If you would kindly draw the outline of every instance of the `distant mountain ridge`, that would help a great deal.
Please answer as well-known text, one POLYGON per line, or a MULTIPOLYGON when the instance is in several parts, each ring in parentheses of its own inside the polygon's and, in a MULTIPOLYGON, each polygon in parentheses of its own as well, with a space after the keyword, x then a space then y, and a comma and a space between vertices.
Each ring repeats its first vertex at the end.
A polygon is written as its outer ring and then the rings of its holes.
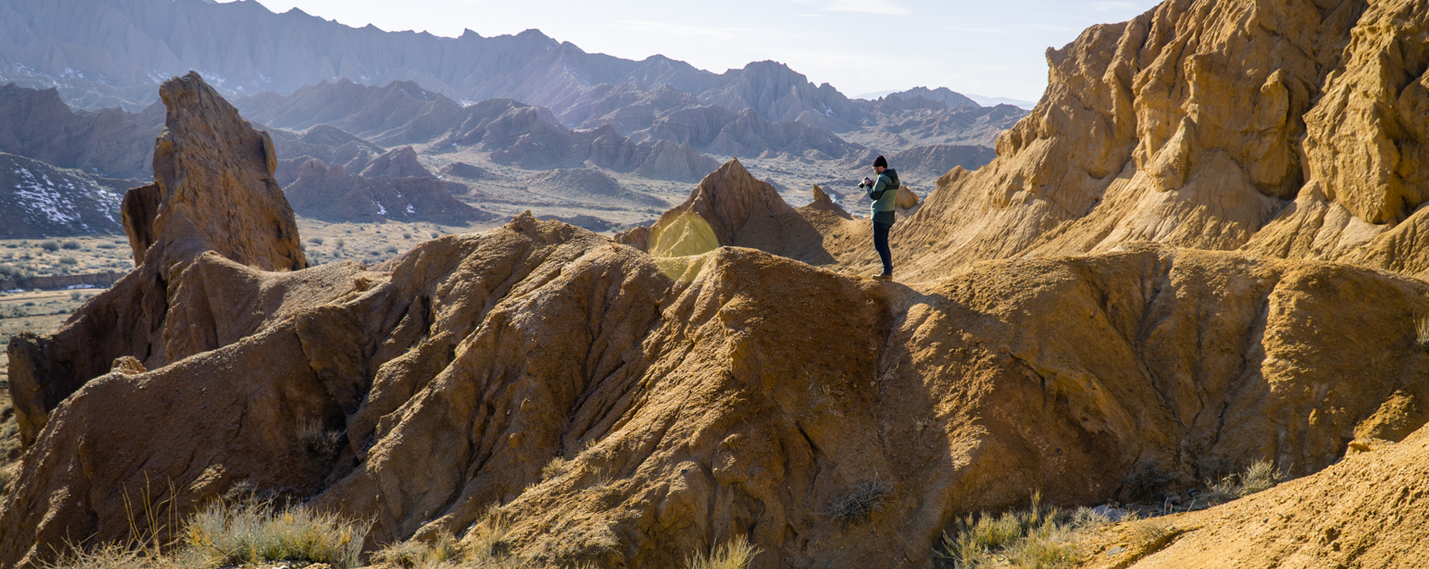
MULTIPOLYGON (((345 79, 372 86, 407 80, 461 104, 501 97, 549 109, 566 125, 590 128, 607 123, 628 134, 611 111, 628 115, 698 104, 724 108, 735 113, 751 109, 770 122, 801 122, 839 133, 879 124, 882 116, 877 102, 848 98, 827 83, 816 85, 784 64, 765 60, 717 74, 657 54, 638 62, 585 51, 531 29, 513 36, 483 37, 469 30, 456 39, 411 32, 386 32, 372 26, 353 28, 294 10, 277 15, 253 0, 217 4, 196 0, 13 0, 0 7, 0 81, 33 88, 56 87, 67 101, 80 107, 145 106, 153 102, 158 82, 196 69, 228 97, 271 91, 284 96, 313 83, 345 79)), ((976 103, 945 88, 903 93, 945 103, 950 112, 961 106, 976 108, 976 103)))

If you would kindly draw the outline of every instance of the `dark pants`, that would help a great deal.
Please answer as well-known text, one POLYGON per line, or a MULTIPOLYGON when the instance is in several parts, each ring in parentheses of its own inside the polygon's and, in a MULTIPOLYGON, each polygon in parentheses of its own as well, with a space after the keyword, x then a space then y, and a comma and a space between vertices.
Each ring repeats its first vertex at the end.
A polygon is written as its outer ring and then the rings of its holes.
POLYGON ((888 238, 892 225, 877 222, 873 222, 874 246, 880 257, 883 268, 883 274, 887 275, 891 275, 893 271, 891 251, 888 241, 888 238))

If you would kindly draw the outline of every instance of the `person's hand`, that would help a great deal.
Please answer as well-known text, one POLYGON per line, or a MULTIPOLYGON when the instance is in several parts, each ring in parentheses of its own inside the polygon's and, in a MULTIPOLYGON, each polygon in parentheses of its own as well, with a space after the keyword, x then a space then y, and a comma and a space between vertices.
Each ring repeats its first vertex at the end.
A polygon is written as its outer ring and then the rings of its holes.
POLYGON ((870 186, 874 185, 874 183, 871 178, 867 177, 866 176, 863 180, 862 185, 866 186, 870 186))

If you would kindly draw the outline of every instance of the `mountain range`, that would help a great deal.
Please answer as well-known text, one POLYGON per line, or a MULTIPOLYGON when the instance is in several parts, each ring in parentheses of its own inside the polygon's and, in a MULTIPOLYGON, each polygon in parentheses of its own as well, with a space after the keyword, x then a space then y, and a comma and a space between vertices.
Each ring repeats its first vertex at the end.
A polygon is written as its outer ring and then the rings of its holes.
MULTIPOLYGON (((629 98, 660 91, 661 86, 736 112, 750 108, 772 121, 803 121, 839 132, 856 129, 875 113, 876 103, 848 98, 826 83, 817 86, 782 64, 765 61, 717 74, 657 54, 638 62, 589 52, 531 29, 513 36, 483 37, 469 30, 456 39, 411 32, 385 32, 374 27, 352 28, 293 9, 279 15, 251 0, 219 4, 196 0, 15 0, 0 9, 0 81, 14 81, 23 86, 55 86, 81 107, 152 104, 159 81, 196 69, 226 95, 247 95, 267 91, 288 94, 306 85, 345 78, 374 86, 405 80, 460 101, 508 98, 551 109, 568 124, 583 124, 608 96, 629 98)), ((959 103, 976 108, 976 103, 959 95, 959 103)))
MULTIPOLYGON (((501 97, 550 109, 565 125, 588 128, 609 123, 628 134, 639 126, 622 127, 620 118, 641 119, 663 111, 700 104, 721 107, 735 114, 748 109, 773 122, 801 122, 839 133, 876 125, 885 113, 880 102, 848 98, 828 84, 816 85, 783 64, 766 60, 717 74, 657 54, 638 62, 589 52, 531 29, 513 36, 483 37, 469 30, 456 39, 411 32, 385 32, 372 26, 353 28, 292 9, 279 15, 251 0, 220 4, 196 0, 17 0, 0 7, 0 81, 36 88, 57 87, 66 101, 83 108, 126 106, 139 109, 153 103, 159 81, 196 69, 228 97, 271 91, 286 95, 308 85, 345 79, 372 86, 407 80, 464 104, 501 97)), ((976 102, 947 90, 919 88, 901 95, 943 102, 949 112, 979 111, 976 102)))
MULTIPOLYGON (((366 163, 393 148, 412 146, 438 170, 447 162, 440 154, 470 150, 481 155, 479 162, 525 171, 594 168, 647 180, 683 183, 698 181, 728 157, 759 158, 796 166, 821 165, 797 179, 774 180, 777 187, 807 187, 808 180, 826 184, 852 167, 863 168, 877 154, 899 155, 908 180, 926 186, 953 167, 976 168, 991 160, 995 137, 1027 113, 1010 105, 985 107, 949 89, 920 87, 871 100, 850 99, 828 84, 817 85, 783 63, 765 60, 717 74, 659 55, 636 61, 589 53, 536 31, 488 38, 469 31, 456 38, 346 26, 295 10, 277 14, 252 0, 218 4, 203 0, 17 0, 0 6, 0 85, 0 121, 12 134, 0 134, 0 151, 108 178, 145 179, 164 112, 155 99, 160 81, 195 70, 273 138, 278 160, 277 181, 285 187, 307 173, 297 213, 337 219, 374 219, 378 212, 407 212, 407 204, 378 196, 426 195, 437 201, 413 209, 455 222, 486 217, 460 209, 429 171, 421 192, 374 191, 366 163), (313 210, 358 194, 369 196, 372 207, 313 210)), ((495 180, 515 186, 527 185, 525 173, 511 171, 495 180)))

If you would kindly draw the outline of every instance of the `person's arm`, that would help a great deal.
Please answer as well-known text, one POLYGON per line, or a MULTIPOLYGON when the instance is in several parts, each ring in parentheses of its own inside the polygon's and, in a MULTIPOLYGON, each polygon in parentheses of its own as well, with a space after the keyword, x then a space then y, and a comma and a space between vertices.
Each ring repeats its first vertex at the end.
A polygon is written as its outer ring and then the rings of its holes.
POLYGON ((884 192, 888 189, 888 178, 880 173, 871 187, 869 187, 867 191, 870 198, 871 199, 876 201, 882 197, 884 192))

